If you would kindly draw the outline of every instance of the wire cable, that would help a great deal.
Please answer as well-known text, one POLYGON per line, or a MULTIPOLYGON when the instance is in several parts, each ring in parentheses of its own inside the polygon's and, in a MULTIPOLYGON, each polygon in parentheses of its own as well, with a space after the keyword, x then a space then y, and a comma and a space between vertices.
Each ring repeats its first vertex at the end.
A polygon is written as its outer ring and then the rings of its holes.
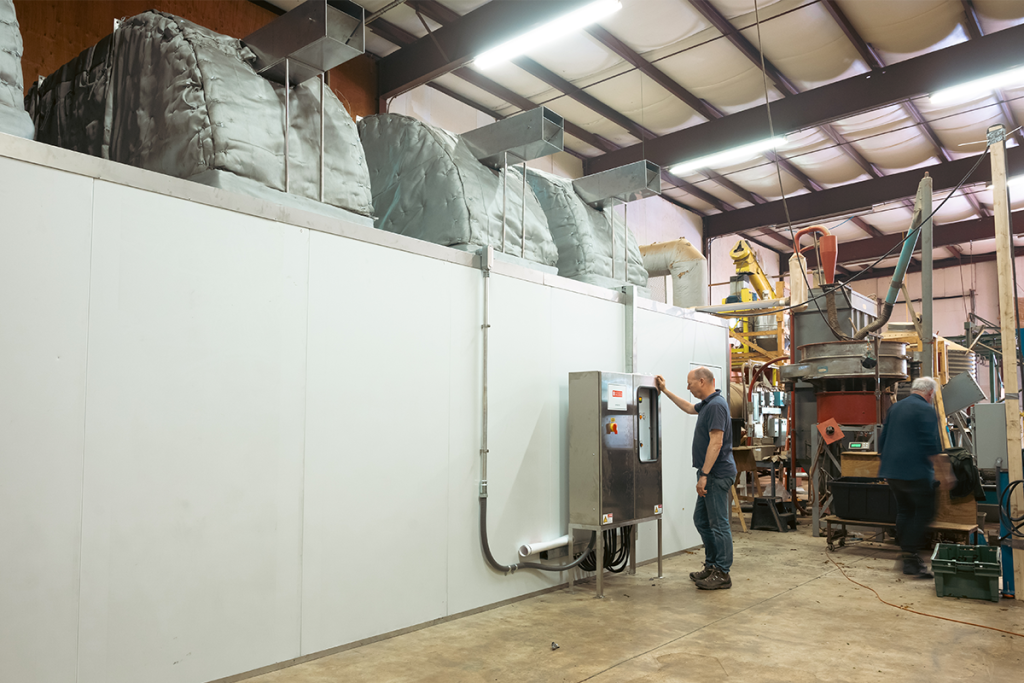
POLYGON ((883 599, 876 590, 851 578, 837 562, 830 556, 826 555, 847 580, 860 587, 869 590, 874 593, 877 599, 884 604, 904 611, 919 615, 952 622, 975 627, 994 631, 1013 636, 1024 638, 1024 634, 984 625, 918 611, 905 606, 894 604, 883 599))

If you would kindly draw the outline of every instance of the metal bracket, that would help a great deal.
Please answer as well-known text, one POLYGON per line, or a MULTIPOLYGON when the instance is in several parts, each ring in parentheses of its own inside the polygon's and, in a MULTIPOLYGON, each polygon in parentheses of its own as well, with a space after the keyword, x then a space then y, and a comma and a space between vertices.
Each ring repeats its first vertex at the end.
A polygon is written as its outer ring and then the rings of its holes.
POLYGON ((998 126, 994 126, 987 131, 987 141, 989 145, 997 144, 1001 142, 1005 141, 1006 133, 1005 128, 999 124, 998 126))

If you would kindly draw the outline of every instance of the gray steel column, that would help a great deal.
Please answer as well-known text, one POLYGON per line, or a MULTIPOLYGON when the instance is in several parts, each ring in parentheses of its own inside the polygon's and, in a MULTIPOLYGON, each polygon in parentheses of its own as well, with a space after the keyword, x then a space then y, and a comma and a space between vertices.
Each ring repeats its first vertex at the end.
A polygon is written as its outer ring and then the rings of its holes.
POLYGON ((503 201, 501 248, 501 253, 505 254, 506 246, 506 224, 507 202, 507 192, 508 156, 507 152, 503 152, 502 174, 503 184, 503 201))
POLYGON ((615 266, 616 262, 615 256, 616 250, 616 241, 614 205, 614 202, 610 202, 608 207, 611 229, 611 276, 614 280, 616 270, 615 266))
POLYGON ((285 62, 285 113, 284 146, 284 190, 287 194, 290 188, 289 169, 289 143, 290 121, 290 62, 286 57, 285 62))
POLYGON ((596 598, 604 598, 603 590, 604 555, 604 549, 603 530, 599 528, 596 532, 597 536, 595 549, 596 569, 596 598))
POLYGON ((324 200, 325 176, 324 170, 325 166, 325 86, 326 73, 320 73, 320 118, 319 141, 319 149, 320 153, 319 160, 319 200, 322 204, 324 200))
POLYGON ((624 281, 628 282, 628 203, 623 202, 623 239, 624 261, 623 271, 624 273, 624 281))
POLYGON ((527 197, 526 193, 527 185, 526 176, 527 168, 527 164, 526 160, 523 160, 522 177, 522 206, 521 229, 521 258, 525 258, 526 224, 526 207, 527 197))
MULTIPOLYGON (((568 532, 567 556, 570 563, 574 558, 574 539, 573 526, 570 524, 568 532)), ((575 594, 574 583, 576 568, 568 570, 568 586, 570 594, 575 594)))
POLYGON ((663 571, 663 520, 661 516, 657 520, 657 533, 658 559, 657 563, 658 567, 658 571, 657 578, 664 578, 663 571))
POLYGON ((632 575, 636 575, 636 536, 638 532, 639 526, 637 523, 632 526, 632 532, 630 535, 629 548, 630 564, 628 573, 632 575))
POLYGON ((922 255, 922 269, 921 273, 922 291, 922 319, 921 328, 924 338, 922 339, 924 356, 922 370, 924 375, 934 377, 936 369, 934 365, 933 285, 933 257, 932 253, 934 248, 932 210, 932 180, 927 174, 922 184, 924 189, 919 198, 923 218, 921 251, 922 255))
POLYGON ((636 285, 627 284, 623 289, 625 296, 625 372, 629 374, 638 372, 637 343, 635 325, 637 306, 637 289, 636 285))

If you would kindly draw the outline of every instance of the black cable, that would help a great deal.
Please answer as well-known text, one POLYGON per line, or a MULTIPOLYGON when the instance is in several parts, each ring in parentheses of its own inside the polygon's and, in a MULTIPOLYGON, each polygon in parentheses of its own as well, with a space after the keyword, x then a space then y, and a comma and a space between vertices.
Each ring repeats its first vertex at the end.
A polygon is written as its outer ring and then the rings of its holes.
MULTIPOLYGON (((604 569, 614 573, 621 573, 627 565, 630 557, 630 547, 635 525, 631 525, 611 530, 603 530, 604 549, 602 554, 603 560, 602 564, 604 569)), ((576 556, 580 568, 585 571, 596 572, 596 553, 591 553, 586 557, 576 556)))
POLYGON ((1005 540, 1011 536, 1024 537, 1024 533, 1020 531, 1024 524, 1024 515, 1014 518, 1012 515, 1010 507, 1010 498, 1015 488, 1024 484, 1023 480, 1016 480, 1008 484, 1001 494, 999 507, 1000 517, 1000 523, 1010 529, 1006 534, 1001 536, 999 540, 1000 544, 1005 540))

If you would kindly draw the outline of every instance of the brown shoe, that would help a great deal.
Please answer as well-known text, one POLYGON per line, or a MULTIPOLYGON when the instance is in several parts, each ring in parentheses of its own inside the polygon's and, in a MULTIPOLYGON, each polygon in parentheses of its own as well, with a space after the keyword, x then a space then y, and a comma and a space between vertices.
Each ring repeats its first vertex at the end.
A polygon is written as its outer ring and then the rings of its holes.
POLYGON ((689 575, 690 580, 695 582, 700 581, 706 579, 711 576, 713 572, 713 568, 709 566, 705 566, 701 571, 697 572, 691 572, 689 575))
POLYGON ((717 568, 714 568, 710 576, 706 578, 695 582, 697 589, 706 590, 730 589, 732 584, 729 573, 724 572, 717 568))

